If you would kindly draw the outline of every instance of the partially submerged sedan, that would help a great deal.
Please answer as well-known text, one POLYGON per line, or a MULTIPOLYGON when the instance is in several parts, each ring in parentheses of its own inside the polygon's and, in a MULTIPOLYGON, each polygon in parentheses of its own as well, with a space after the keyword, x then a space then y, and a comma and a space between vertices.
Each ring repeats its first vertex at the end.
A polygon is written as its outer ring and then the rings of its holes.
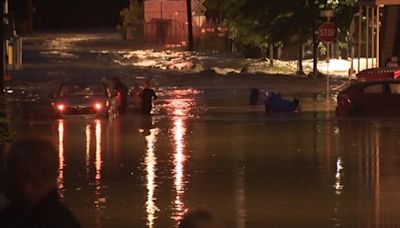
POLYGON ((400 80, 383 80, 381 81, 373 81, 359 82, 352 84, 347 88, 338 94, 336 112, 338 116, 398 116, 400 113, 400 80))
POLYGON ((103 82, 68 82, 60 85, 58 90, 52 101, 52 106, 56 116, 61 118, 68 115, 81 115, 108 118, 115 117, 118 113, 118 106, 116 97, 116 93, 111 92, 103 82))

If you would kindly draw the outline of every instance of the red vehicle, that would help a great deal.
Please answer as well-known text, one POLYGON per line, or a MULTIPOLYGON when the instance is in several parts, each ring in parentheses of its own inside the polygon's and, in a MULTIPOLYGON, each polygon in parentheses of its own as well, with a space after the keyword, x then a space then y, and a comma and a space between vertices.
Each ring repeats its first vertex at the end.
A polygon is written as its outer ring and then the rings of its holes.
POLYGON ((382 80, 380 81, 376 81, 356 82, 338 94, 336 113, 339 116, 358 116, 362 115, 373 116, 377 116, 400 115, 400 80, 382 80))
POLYGON ((385 80, 398 79, 400 76, 400 68, 370 68, 372 69, 368 69, 361 71, 360 72, 356 74, 357 79, 361 81, 366 81, 385 80))

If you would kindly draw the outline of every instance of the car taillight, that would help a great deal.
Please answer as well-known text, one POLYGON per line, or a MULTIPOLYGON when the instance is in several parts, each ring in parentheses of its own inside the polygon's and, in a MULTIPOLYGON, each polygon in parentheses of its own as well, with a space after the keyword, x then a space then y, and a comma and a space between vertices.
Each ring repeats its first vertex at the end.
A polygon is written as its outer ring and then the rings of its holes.
POLYGON ((104 109, 103 108, 103 104, 99 102, 97 102, 94 104, 94 108, 99 111, 100 110, 104 109))
POLYGON ((62 111, 66 110, 65 109, 65 105, 63 104, 57 104, 57 106, 56 104, 57 110, 62 111))

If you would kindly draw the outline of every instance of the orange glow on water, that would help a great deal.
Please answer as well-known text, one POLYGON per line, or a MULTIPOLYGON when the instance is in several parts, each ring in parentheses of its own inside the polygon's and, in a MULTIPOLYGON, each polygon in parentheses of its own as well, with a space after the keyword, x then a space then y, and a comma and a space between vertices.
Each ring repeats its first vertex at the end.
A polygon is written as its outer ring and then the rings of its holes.
POLYGON ((58 120, 58 140, 59 160, 59 166, 58 185, 58 189, 60 190, 60 194, 62 198, 63 197, 64 185, 64 168, 65 164, 64 151, 64 120, 58 120))
POLYGON ((167 111, 172 117, 173 126, 171 132, 173 139, 171 143, 174 149, 171 159, 172 164, 174 168, 172 172, 174 179, 175 196, 171 203, 172 209, 171 219, 173 219, 177 224, 182 218, 187 209, 184 202, 185 188, 188 180, 185 174, 185 163, 187 158, 187 154, 185 146, 186 144, 185 137, 187 133, 187 127, 186 125, 187 119, 193 116, 193 108, 197 106, 194 96, 202 92, 194 89, 175 89, 177 90, 166 91, 165 96, 172 98, 167 101, 169 101, 165 107, 167 111))
POLYGON ((101 133, 102 135, 101 129, 101 124, 100 120, 95 120, 95 132, 96 142, 95 161, 96 175, 95 179, 98 181, 102 180, 101 179, 102 157, 101 154, 102 153, 101 142, 101 133))
POLYGON ((184 136, 186 132, 186 128, 183 121, 183 117, 179 117, 174 121, 174 125, 173 132, 174 136, 175 150, 173 162, 174 168, 174 183, 176 195, 173 203, 173 207, 174 211, 171 218, 178 222, 180 220, 181 220, 186 210, 183 200, 185 191, 184 165, 185 160, 184 149, 185 148, 184 143, 184 136))
POLYGON ((158 210, 158 209, 155 203, 156 199, 154 196, 154 193, 157 186, 156 181, 156 172, 157 158, 155 154, 155 147, 156 137, 158 133, 158 129, 150 129, 150 135, 146 136, 147 147, 147 151, 145 159, 146 171, 147 175, 146 176, 147 185, 146 183, 147 193, 146 209, 147 217, 147 224, 149 228, 153 228, 155 219, 157 218, 155 214, 158 210))
POLYGON ((102 157, 102 128, 101 121, 99 120, 95 120, 95 153, 95 168, 96 172, 95 177, 95 196, 96 220, 96 227, 101 227, 101 217, 102 211, 105 206, 106 200, 102 195, 102 186, 101 181, 102 177, 101 173, 102 169, 102 162, 103 164, 102 157))
POLYGON ((182 121, 182 119, 177 119, 175 122, 175 132, 174 130, 176 146, 175 162, 176 166, 175 167, 175 171, 176 175, 175 184, 177 188, 177 192, 182 192, 183 184, 182 185, 183 175, 183 167, 184 157, 183 152, 184 146, 183 141, 184 129, 185 131, 182 121))
POLYGON ((90 161, 90 153, 91 145, 90 147, 91 141, 91 129, 90 124, 87 124, 85 129, 86 143, 86 158, 85 156, 86 164, 86 171, 87 175, 89 173, 90 161))

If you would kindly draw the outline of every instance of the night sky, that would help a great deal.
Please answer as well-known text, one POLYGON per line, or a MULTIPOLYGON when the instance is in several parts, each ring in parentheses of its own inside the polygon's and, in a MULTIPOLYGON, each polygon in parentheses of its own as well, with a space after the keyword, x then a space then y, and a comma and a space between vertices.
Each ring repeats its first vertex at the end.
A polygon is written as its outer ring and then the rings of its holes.
MULTIPOLYGON (((129 0, 32 0, 34 8, 33 19, 34 30, 59 29, 87 28, 114 27, 120 22, 120 18, 119 11, 129 5, 129 0)), ((10 10, 14 16, 16 22, 20 25, 27 21, 28 10, 27 3, 30 0, 9 0, 9 4, 10 10)))

